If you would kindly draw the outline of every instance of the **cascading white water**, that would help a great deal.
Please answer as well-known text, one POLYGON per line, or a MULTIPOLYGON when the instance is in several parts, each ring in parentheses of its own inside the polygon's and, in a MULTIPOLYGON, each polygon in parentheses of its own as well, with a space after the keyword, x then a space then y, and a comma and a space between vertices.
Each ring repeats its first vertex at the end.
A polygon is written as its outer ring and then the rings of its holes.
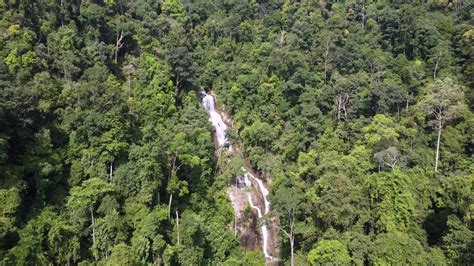
POLYGON ((203 93, 206 95, 203 99, 203 104, 205 108, 208 112, 210 116, 210 120, 215 129, 216 135, 217 140, 219 144, 219 146, 223 147, 227 142, 227 137, 226 139, 225 131, 227 130, 227 126, 224 122, 221 116, 215 109, 215 103, 214 98, 212 95, 203 93))
MULTIPOLYGON (((259 185, 259 188, 262 193, 265 205, 265 213, 263 214, 267 215, 269 211, 270 205, 270 204, 267 199, 268 191, 263 185, 262 181, 256 178, 251 174, 247 171, 244 176, 247 187, 250 187, 252 183, 248 177, 249 175, 252 179, 256 180, 259 185)), ((262 247, 264 254, 265 258, 268 260, 273 260, 273 257, 270 255, 268 251, 269 233, 267 226, 264 222, 261 226, 262 236, 262 241, 263 247, 262 247)), ((250 192, 247 192, 248 200, 251 207, 257 211, 258 218, 260 219, 263 217, 261 209, 253 204, 252 197, 250 192)), ((245 168, 242 167, 242 168, 245 172, 245 168)))
POLYGON ((270 209, 270 203, 267 197, 269 193, 268 189, 265 187, 261 179, 255 178, 252 174, 248 173, 252 179, 256 181, 263 196, 265 207, 265 215, 267 215, 269 213, 270 209))
MULTIPOLYGON (((221 115, 215 110, 215 100, 213 96, 202 91, 201 93, 204 95, 203 102, 204 107, 208 112, 210 116, 210 120, 215 128, 215 136, 217 139, 219 146, 222 147, 228 143, 225 133, 227 129, 227 126, 224 122, 221 115)), ((270 203, 267 198, 268 194, 269 194, 268 190, 260 179, 256 178, 251 174, 243 166, 242 169, 245 173, 243 177, 244 178, 243 183, 247 189, 252 187, 252 183, 251 179, 257 182, 260 192, 262 193, 265 207, 264 214, 259 207, 253 204, 251 192, 246 192, 248 200, 250 206, 257 211, 258 218, 261 219, 263 216, 268 214, 270 210, 270 203)), ((270 234, 266 224, 264 222, 261 226, 262 240, 262 247, 266 260, 272 261, 274 258, 270 255, 268 250, 270 234)), ((229 145, 229 150, 232 151, 232 147, 229 145)), ((238 183, 240 181, 238 176, 237 181, 238 183)))

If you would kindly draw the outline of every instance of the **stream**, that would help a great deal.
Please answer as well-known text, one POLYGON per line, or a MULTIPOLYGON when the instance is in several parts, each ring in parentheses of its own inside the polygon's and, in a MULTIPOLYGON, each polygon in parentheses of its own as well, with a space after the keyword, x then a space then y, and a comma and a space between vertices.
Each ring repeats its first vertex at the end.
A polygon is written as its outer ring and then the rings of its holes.
MULTIPOLYGON (((245 193, 248 204, 251 208, 255 210, 259 219, 270 212, 271 205, 268 199, 269 192, 263 181, 255 176, 242 165, 243 176, 236 177, 236 183, 238 186, 239 190, 234 189, 229 195, 233 207, 238 217, 242 216, 242 207, 238 201, 239 197, 235 195, 245 193), (255 195, 261 195, 264 205, 264 210, 254 203, 259 200, 255 195)), ((209 114, 211 121, 215 131, 215 137, 220 148, 224 148, 228 147, 228 151, 232 151, 232 147, 227 140, 226 135, 227 126, 223 119, 222 115, 215 109, 215 99, 213 95, 200 91, 204 95, 202 102, 204 107, 209 114)), ((271 234, 265 222, 260 224, 260 230, 262 241, 262 248, 266 261, 269 262, 274 261, 274 257, 271 256, 270 251, 270 243, 271 234)))

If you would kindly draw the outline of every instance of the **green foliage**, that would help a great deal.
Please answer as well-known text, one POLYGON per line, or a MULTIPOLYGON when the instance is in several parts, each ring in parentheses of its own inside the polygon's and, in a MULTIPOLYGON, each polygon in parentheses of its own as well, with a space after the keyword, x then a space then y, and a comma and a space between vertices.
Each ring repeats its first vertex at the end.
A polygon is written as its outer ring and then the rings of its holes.
POLYGON ((93 244, 92 249, 96 257, 107 257, 111 254, 113 255, 114 250, 116 245, 122 242, 125 242, 128 238, 128 229, 126 225, 117 212, 116 211, 102 218, 98 218, 95 222, 95 236, 96 240, 93 244))
POLYGON ((164 13, 169 15, 174 18, 179 17, 183 17, 184 15, 184 7, 180 0, 164 0, 161 8, 163 12, 164 13))
POLYGON ((34 218, 30 220, 26 226, 20 230, 20 239, 16 246, 9 250, 2 263, 10 263, 23 264, 30 263, 47 264, 53 257, 58 262, 69 263, 78 261, 80 250, 80 242, 77 236, 77 228, 70 225, 65 221, 54 211, 50 208, 46 208, 34 218))
POLYGON ((472 218, 469 213, 474 203, 474 196, 472 192, 474 188, 474 176, 472 173, 468 175, 462 175, 456 176, 456 175, 444 177, 441 180, 441 185, 438 190, 439 196, 437 204, 440 208, 447 207, 453 210, 462 216, 466 219, 472 222, 472 218))
POLYGON ((269 123, 259 121, 255 121, 253 124, 243 129, 241 134, 243 143, 247 147, 247 152, 251 161, 254 162, 259 162, 263 160, 266 153, 272 150, 271 144, 278 136, 278 128, 273 128, 269 123))
POLYGON ((346 265, 351 262, 351 258, 348 251, 346 246, 342 243, 336 240, 321 240, 316 244, 315 248, 311 250, 308 254, 308 260, 311 265, 331 264, 346 265))
POLYGON ((382 234, 377 237, 374 244, 375 244, 373 252, 370 256, 372 261, 377 264, 389 265, 395 263, 404 263, 408 264, 413 263, 424 263, 426 255, 420 243, 406 234, 398 232, 393 233, 382 234))
POLYGON ((433 118, 429 123, 436 129, 443 128, 446 123, 462 114, 466 107, 464 103, 464 95, 462 87, 454 83, 453 79, 447 78, 443 80, 437 80, 426 88, 426 94, 423 99, 419 103, 419 108, 429 116, 433 118))
POLYGON ((368 146, 373 147, 383 147, 397 142, 399 135, 396 129, 395 123, 391 118, 384 115, 375 115, 373 119, 370 124, 363 128, 362 130, 365 134, 365 140, 368 146))
POLYGON ((67 203, 69 207, 73 210, 88 208, 92 209, 97 202, 107 193, 113 192, 112 186, 105 181, 101 179, 97 178, 93 178, 83 182, 82 186, 75 187, 71 190, 71 194, 69 198, 67 203))
POLYGON ((412 222, 416 202, 413 196, 410 192, 411 183, 409 177, 402 173, 395 172, 394 174, 384 173, 375 174, 369 177, 368 182, 370 182, 368 188, 370 192, 370 197, 379 216, 381 229, 391 232, 396 231, 405 231, 410 225, 411 220, 412 222))
POLYGON ((4 238, 8 232, 14 229, 16 224, 18 208, 20 207, 21 201, 20 192, 17 187, 13 187, 9 189, 0 189, 0 200, 1 204, 0 211, 0 227, 1 229, 0 234, 0 238, 4 238))
POLYGON ((262 252, 256 251, 248 251, 250 252, 246 252, 243 258, 243 263, 244 265, 261 266, 265 264, 264 261, 264 257, 262 252))
POLYGON ((110 256, 105 262, 106 265, 134 265, 138 264, 138 262, 135 258, 134 254, 128 245, 124 244, 125 243, 122 243, 115 245, 112 250, 112 252, 110 256))
POLYGON ((444 237, 443 235, 442 241, 443 245, 442 246, 448 259, 457 263, 462 263, 466 261, 473 261, 473 252, 472 254, 473 249, 474 231, 469 229, 462 223, 458 217, 454 216, 449 216, 447 221, 448 231, 444 237))
POLYGON ((245 252, 229 225, 234 221, 234 212, 225 191, 246 164, 270 179, 269 185, 272 210, 266 221, 275 221, 281 263, 352 264, 473 264, 473 156, 474 134, 472 108, 474 99, 472 6, 466 1, 212 1, 150 0, 120 1, 0 1, 0 265, 131 264, 202 265, 206 264, 263 265, 262 252, 245 252), (227 135, 236 153, 215 150, 208 115, 200 104, 200 87, 217 95, 217 106, 233 121, 227 135), (439 159, 439 171, 432 175, 433 158, 439 159))

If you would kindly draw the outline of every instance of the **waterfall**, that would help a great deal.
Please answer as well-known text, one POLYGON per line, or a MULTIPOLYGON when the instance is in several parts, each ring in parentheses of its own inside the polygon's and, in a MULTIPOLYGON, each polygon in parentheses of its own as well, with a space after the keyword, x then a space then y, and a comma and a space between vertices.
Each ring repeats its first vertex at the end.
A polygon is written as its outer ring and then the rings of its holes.
POLYGON ((252 174, 248 173, 248 174, 252 179, 256 181, 263 196, 265 207, 265 215, 267 215, 269 213, 270 209, 270 203, 267 197, 269 193, 268 189, 265 187, 261 179, 255 178, 252 174))
POLYGON ((225 134, 226 129, 227 131, 227 126, 224 122, 221 115, 215 110, 215 101, 213 96, 209 94, 204 93, 205 97, 203 99, 203 103, 204 107, 208 112, 210 116, 210 120, 215 130, 215 136, 218 142, 220 147, 222 147, 226 144, 228 143, 225 134))
MULTIPOLYGON (((244 176, 245 178, 245 184, 249 187, 251 186, 251 182, 248 177, 249 175, 252 179, 256 180, 259 185, 259 188, 262 193, 265 205, 265 211, 264 215, 267 215, 269 211, 270 205, 270 204, 267 198, 268 192, 268 190, 263 186, 263 182, 259 179, 255 178, 253 175, 248 172, 246 172, 244 176)), ((267 226, 264 222, 261 226, 262 236, 262 241, 263 247, 262 247, 264 254, 265 258, 268 260, 273 260, 273 257, 270 255, 268 251, 269 233, 267 226)), ((258 218, 260 219, 263 217, 261 209, 257 206, 256 207, 253 203, 252 197, 250 192, 247 192, 248 200, 251 207, 257 211, 258 218)), ((245 171, 244 167, 242 169, 245 171)))
MULTIPOLYGON (((259 206, 254 205, 251 192, 247 190, 247 197, 250 207, 256 211, 259 219, 270 212, 270 203, 267 198, 269 193, 262 180, 253 176, 253 175, 243 167, 242 168, 245 174, 241 176, 236 177, 237 184, 244 190, 252 189, 252 180, 257 183, 259 190, 263 197, 265 209, 263 213, 259 206)), ((215 98, 210 94, 205 93, 202 89, 201 94, 204 95, 203 100, 203 105, 207 112, 209 113, 210 119, 215 130, 215 136, 220 148, 229 144, 225 134, 228 126, 225 124, 221 115, 215 110, 215 98)), ((266 261, 271 261, 275 259, 269 254, 269 243, 270 233, 265 222, 261 226, 262 244, 262 248, 266 261)), ((233 151, 230 145, 228 147, 229 151, 233 151)), ((232 206, 235 206, 234 201, 232 206)))

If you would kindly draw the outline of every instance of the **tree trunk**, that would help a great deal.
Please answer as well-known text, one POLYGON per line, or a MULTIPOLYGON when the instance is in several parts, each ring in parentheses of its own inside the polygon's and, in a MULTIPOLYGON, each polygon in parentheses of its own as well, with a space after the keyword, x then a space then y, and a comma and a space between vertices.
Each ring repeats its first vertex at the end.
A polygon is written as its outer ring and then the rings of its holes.
POLYGON ((295 236, 291 235, 290 240, 290 250, 291 256, 290 265, 293 266, 294 266, 294 237, 295 236))
POLYGON ((179 90, 179 88, 181 81, 179 74, 177 74, 175 82, 176 84, 176 92, 180 91, 179 90))
POLYGON ((168 208, 168 219, 170 220, 171 215, 171 211, 172 197, 173 194, 170 194, 170 196, 168 208))
POLYGON ((365 0, 364 0, 362 8, 362 32, 365 33, 365 0))
POLYGON ((325 46, 324 61, 324 72, 325 84, 327 81, 328 63, 328 59, 330 50, 330 40, 329 38, 326 42, 325 46))
POLYGON ((438 169, 439 153, 440 146, 441 130, 442 132, 441 122, 438 128, 438 133, 436 149, 435 164, 434 172, 437 173, 438 169))
POLYGON ((93 246, 95 243, 95 221, 93 212, 93 208, 91 206, 90 208, 91 220, 92 226, 91 224, 92 230, 92 234, 93 246))
POLYGON ((118 61, 118 53, 120 48, 122 48, 123 44, 123 37, 124 39, 123 31, 119 31, 121 32, 117 32, 116 42, 115 53, 115 63, 119 62, 118 61))
POLYGON ((435 67, 433 73, 433 77, 435 80, 437 72, 439 67, 439 65, 441 61, 442 56, 442 52, 439 52, 438 57, 437 55, 436 60, 435 67))
MULTIPOLYGON (((61 27, 64 27, 64 14, 62 14, 61 15, 61 27)), ((60 7, 61 13, 63 12, 63 4, 64 6, 63 0, 61 0, 60 3, 60 7)))
POLYGON ((180 240, 179 225, 179 218, 178 211, 176 211, 176 215, 177 231, 177 244, 180 245, 180 240))
POLYGON ((169 176, 169 179, 171 179, 176 172, 176 163, 177 155, 175 154, 172 159, 172 163, 169 176))
POLYGON ((66 67, 66 64, 64 60, 63 61, 63 66, 64 80, 67 81, 68 81, 68 75, 66 67))
POLYGON ((113 161, 110 162, 109 178, 109 183, 112 183, 113 179, 113 161))
POLYGON ((131 75, 129 75, 128 78, 128 97, 130 101, 131 98, 131 75))
POLYGON ((234 215, 234 237, 237 237, 237 224, 238 218, 237 220, 237 215, 234 215))

